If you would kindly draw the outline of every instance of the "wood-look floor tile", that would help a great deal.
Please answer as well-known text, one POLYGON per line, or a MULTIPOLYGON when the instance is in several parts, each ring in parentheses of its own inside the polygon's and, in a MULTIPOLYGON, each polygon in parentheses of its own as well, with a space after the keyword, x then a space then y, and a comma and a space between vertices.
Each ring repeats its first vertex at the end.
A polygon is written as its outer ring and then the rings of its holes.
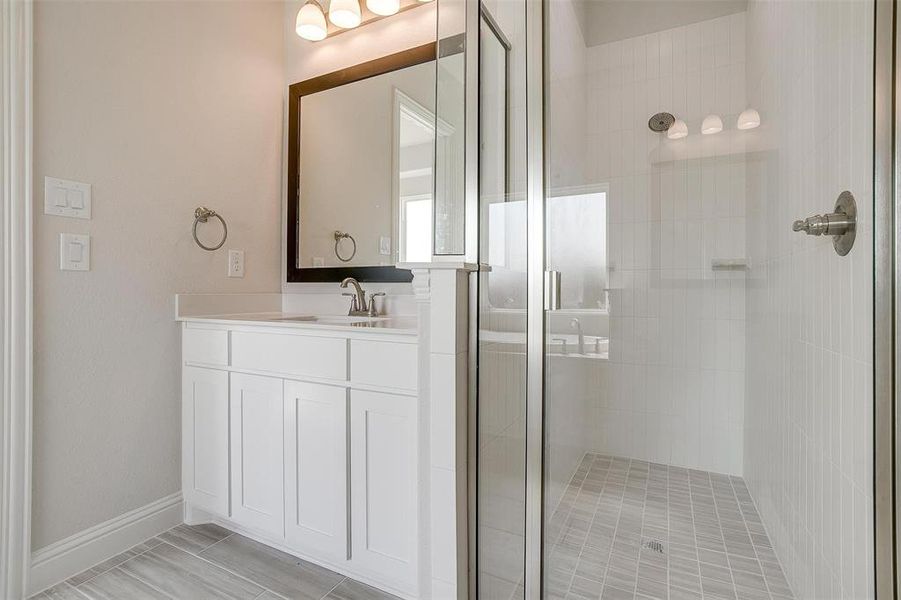
POLYGON ((130 549, 107 560, 66 580, 70 585, 77 587, 85 582, 110 570, 143 552, 137 552, 130 549))
POLYGON ((163 593, 119 568, 115 568, 95 577, 79 586, 78 591, 91 600, 170 600, 171 597, 163 593))
POLYGON ((188 552, 196 554, 229 536, 232 532, 214 524, 205 524, 194 526, 182 524, 165 532, 159 536, 161 540, 188 552))
POLYGON ((213 599, 252 600, 264 592, 263 588, 198 557, 165 543, 123 564, 119 568, 135 577, 152 584, 173 598, 190 600, 213 599))
POLYGON ((65 582, 59 584, 50 588, 39 594, 32 596, 31 600, 85 600, 85 597, 81 594, 72 586, 65 582))
POLYGON ((346 579, 325 596, 325 600, 397 600, 399 599, 395 596, 351 579, 346 579))
POLYGON ((320 600, 344 579, 342 575, 300 559, 242 536, 235 534, 227 539, 211 547, 200 554, 201 557, 217 564, 289 599, 306 600, 320 600))

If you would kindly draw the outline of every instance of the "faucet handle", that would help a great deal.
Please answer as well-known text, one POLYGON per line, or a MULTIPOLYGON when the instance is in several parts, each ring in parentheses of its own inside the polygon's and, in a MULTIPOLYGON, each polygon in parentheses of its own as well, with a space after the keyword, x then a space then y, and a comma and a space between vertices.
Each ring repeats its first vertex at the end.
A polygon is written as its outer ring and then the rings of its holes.
POLYGON ((376 309, 375 302, 375 298, 379 296, 386 296, 386 292, 377 292, 372 294, 371 292, 368 305, 368 315, 371 317, 375 317, 378 313, 376 309))
POLYGON ((355 311, 359 310, 359 308, 357 304, 357 297, 355 293, 342 293, 342 296, 348 297, 352 298, 350 311, 355 311))

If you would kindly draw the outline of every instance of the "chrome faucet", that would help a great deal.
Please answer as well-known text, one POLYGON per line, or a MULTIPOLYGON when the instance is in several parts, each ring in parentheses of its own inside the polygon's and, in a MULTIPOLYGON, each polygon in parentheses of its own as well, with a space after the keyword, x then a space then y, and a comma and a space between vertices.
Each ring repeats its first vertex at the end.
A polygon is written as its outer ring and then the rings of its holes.
POLYGON ((367 307, 366 297, 366 293, 361 287, 358 281, 351 277, 347 277, 340 284, 341 289, 346 289, 350 284, 355 288, 355 293, 345 293, 341 295, 352 297, 351 305, 348 312, 348 316, 363 316, 374 317, 378 315, 375 303, 375 298, 379 296, 385 296, 385 292, 380 292, 371 294, 367 307))
POLYGON ((341 295, 352 297, 351 305, 347 316, 368 316, 366 301, 366 294, 357 280, 351 277, 346 277, 340 284, 341 289, 345 289, 350 285, 354 286, 355 293, 345 293, 341 295))
POLYGON ((570 322, 570 327, 577 330, 578 348, 578 353, 584 355, 585 353, 585 340, 581 326, 581 324, 578 318, 573 318, 570 322))

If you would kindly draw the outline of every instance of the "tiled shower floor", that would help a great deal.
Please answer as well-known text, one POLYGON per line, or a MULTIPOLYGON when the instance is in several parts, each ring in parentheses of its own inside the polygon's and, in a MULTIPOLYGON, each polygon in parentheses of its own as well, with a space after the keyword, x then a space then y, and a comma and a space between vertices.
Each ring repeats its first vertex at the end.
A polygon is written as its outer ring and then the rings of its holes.
POLYGON ((794 598, 743 479, 736 477, 596 454, 587 454, 573 477, 549 525, 548 534, 552 547, 546 558, 547 599, 657 599, 782 600, 794 598))

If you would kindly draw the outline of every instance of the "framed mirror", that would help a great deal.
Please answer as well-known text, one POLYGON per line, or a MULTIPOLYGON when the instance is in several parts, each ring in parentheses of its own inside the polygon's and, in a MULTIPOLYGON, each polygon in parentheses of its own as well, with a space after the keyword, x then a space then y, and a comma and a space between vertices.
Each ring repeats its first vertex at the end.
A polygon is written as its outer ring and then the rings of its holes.
POLYGON ((432 257, 435 153, 454 134, 454 126, 435 117, 436 44, 424 45, 289 86, 288 172, 286 246, 287 282, 330 282, 353 276, 360 281, 407 282, 412 280, 412 272, 394 267, 399 262, 428 262, 432 257))

